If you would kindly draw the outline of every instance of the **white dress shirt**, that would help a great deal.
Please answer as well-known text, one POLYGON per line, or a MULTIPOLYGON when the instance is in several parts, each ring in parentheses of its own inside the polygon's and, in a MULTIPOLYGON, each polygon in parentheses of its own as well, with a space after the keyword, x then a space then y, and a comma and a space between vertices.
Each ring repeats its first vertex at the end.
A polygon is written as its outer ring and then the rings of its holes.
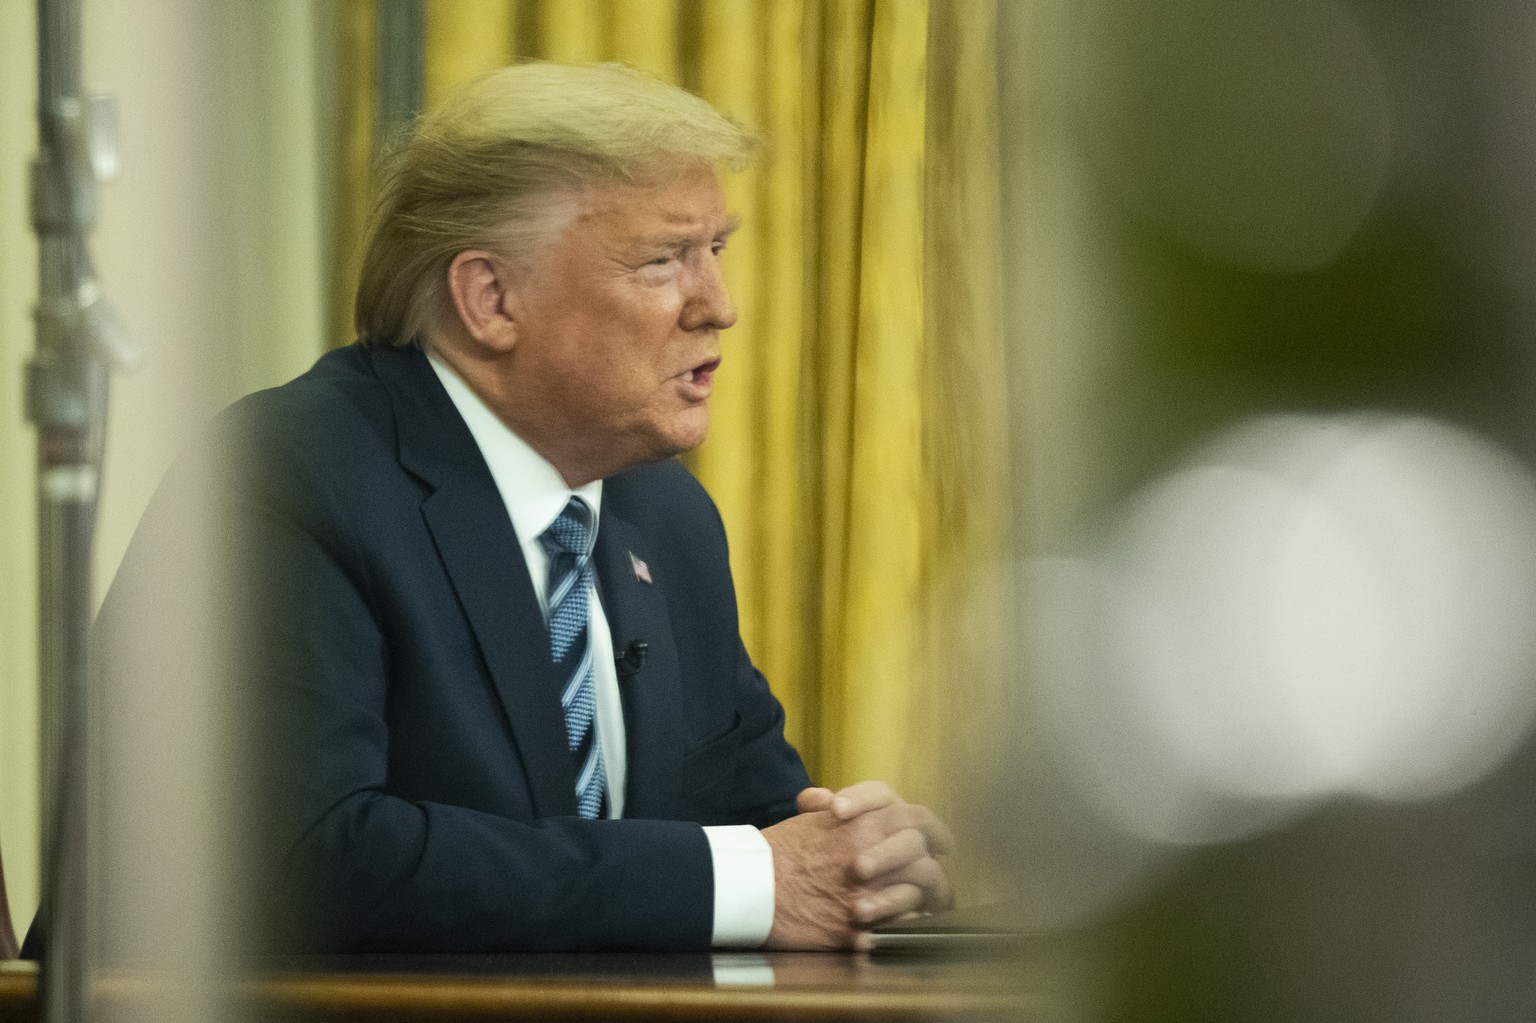
MULTIPOLYGON (((431 352, 429 361, 470 431, 492 475, 520 544, 541 608, 548 614, 546 588, 549 557, 538 539, 564 509, 572 496, 580 496, 592 510, 595 524, 600 528, 602 480, 594 481, 572 490, 552 465, 493 414, 461 378, 431 352)), ((714 947, 758 947, 766 940, 773 922, 774 880, 771 848, 758 830, 750 825, 702 827, 711 850, 715 892, 712 940, 714 947)), ((625 728, 611 634, 598 592, 590 595, 589 641, 593 652, 597 736, 606 772, 607 817, 622 818, 627 770, 625 728)))

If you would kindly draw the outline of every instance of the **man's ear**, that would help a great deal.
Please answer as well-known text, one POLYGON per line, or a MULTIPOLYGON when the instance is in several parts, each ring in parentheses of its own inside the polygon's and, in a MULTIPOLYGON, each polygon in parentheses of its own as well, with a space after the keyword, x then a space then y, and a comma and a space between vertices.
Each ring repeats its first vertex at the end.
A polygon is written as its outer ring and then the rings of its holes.
POLYGON ((467 250, 456 254, 448 269, 448 285, 456 312, 468 336, 491 353, 503 353, 511 350, 516 342, 516 325, 511 313, 512 307, 510 272, 505 263, 489 252, 481 250, 467 250))

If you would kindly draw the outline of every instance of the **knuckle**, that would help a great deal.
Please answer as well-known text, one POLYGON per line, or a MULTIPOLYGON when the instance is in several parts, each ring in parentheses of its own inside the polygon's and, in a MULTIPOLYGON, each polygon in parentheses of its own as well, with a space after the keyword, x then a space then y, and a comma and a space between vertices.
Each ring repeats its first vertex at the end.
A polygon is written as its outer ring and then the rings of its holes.
POLYGON ((860 878, 870 878, 879 873, 881 862, 877 855, 873 853, 864 853, 855 858, 853 866, 855 875, 860 878))

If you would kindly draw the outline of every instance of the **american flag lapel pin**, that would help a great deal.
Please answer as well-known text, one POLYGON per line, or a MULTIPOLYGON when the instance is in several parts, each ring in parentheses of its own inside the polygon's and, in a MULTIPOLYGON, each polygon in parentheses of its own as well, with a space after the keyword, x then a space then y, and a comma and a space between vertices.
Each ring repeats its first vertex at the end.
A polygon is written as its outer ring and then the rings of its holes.
POLYGON ((648 566, 645 561, 636 556, 631 550, 628 554, 636 579, 648 584, 652 584, 653 580, 648 566))

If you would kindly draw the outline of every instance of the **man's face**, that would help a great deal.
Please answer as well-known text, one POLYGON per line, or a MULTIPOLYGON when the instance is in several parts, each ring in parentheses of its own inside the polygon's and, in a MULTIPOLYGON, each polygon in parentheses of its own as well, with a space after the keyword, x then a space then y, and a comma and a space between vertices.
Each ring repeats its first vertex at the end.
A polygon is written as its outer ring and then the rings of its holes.
POLYGON ((608 185, 590 188, 579 195, 569 226, 536 251, 516 279, 511 310, 516 326, 515 389, 522 396, 515 426, 570 478, 571 466, 597 462, 597 475, 690 450, 704 440, 708 423, 707 401, 720 357, 719 332, 735 323, 736 314, 723 279, 720 260, 725 241, 734 227, 715 171, 698 165, 650 186, 608 185))

